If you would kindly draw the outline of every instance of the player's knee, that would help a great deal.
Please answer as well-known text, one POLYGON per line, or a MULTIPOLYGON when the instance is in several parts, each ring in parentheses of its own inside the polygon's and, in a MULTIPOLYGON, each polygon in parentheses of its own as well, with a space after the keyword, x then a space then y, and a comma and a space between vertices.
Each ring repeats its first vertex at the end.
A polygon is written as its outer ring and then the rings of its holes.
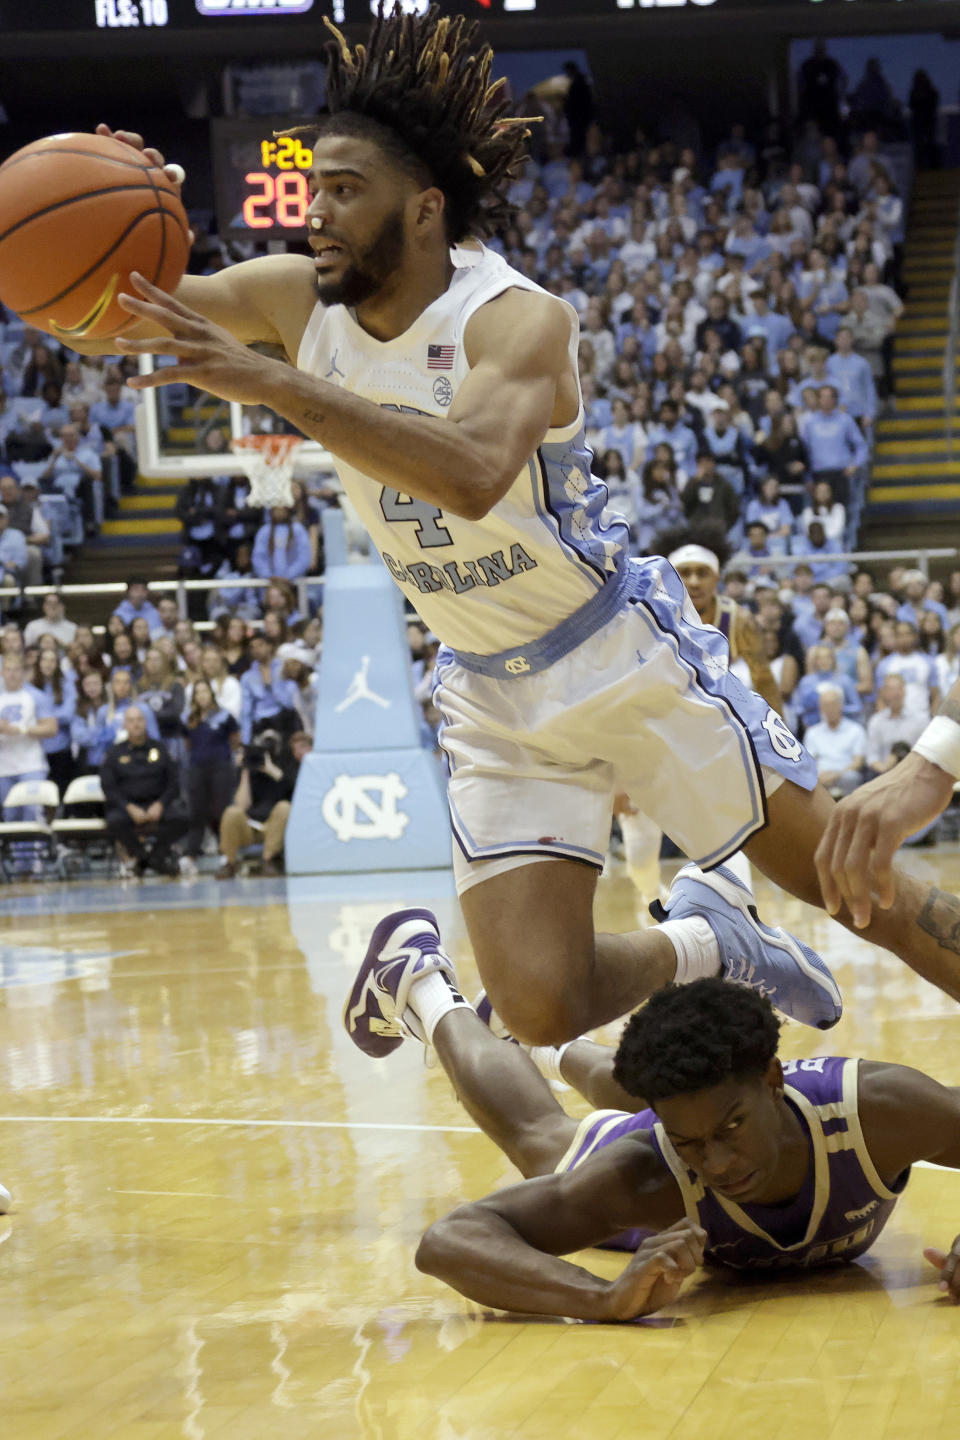
POLYGON ((513 1036, 524 1043, 539 1046, 558 1045, 578 1037, 584 1030, 584 1008, 578 991, 568 986, 551 992, 548 988, 531 987, 523 993, 515 991, 503 996, 500 1002, 493 1001, 494 1007, 513 1036))

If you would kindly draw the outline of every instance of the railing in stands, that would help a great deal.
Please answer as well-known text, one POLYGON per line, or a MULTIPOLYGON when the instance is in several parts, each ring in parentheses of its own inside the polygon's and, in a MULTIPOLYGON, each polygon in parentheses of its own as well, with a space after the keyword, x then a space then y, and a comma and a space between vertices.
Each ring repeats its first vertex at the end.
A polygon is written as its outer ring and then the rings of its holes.
POLYGON ((958 349, 958 330, 960 326, 960 207, 958 207, 957 228, 953 257, 953 270, 948 304, 949 324, 944 363, 943 382, 948 454, 953 452, 957 393, 956 364, 958 349))
MULTIPOLYGON (((847 562, 858 566, 871 564, 909 561, 929 577, 930 561, 960 559, 960 548, 916 548, 900 550, 848 551, 827 554, 823 558, 826 563, 847 562)), ((191 592, 237 589, 266 589, 273 581, 254 577, 243 577, 242 582, 224 579, 190 580, 156 580, 148 582, 148 592, 176 595, 180 618, 188 618, 187 594, 191 592)), ((67 599, 71 596, 110 595, 122 596, 127 588, 124 581, 93 584, 75 584, 27 586, 22 589, 10 586, 0 587, 0 608, 9 599, 41 597, 49 593, 56 593, 67 599)), ((728 568, 743 568, 744 564, 786 569, 818 561, 809 555, 772 555, 759 558, 739 551, 728 563, 728 568)), ((309 615, 309 593, 323 590, 323 576, 306 576, 293 582, 297 593, 297 604, 302 614, 309 615)), ((211 622, 195 622, 198 628, 210 628, 211 622)))
MULTIPOLYGON (((189 619, 187 597, 190 591, 227 591, 231 589, 265 589, 273 583, 271 579, 244 576, 242 581, 228 579, 149 581, 147 588, 154 593, 173 594, 177 598, 179 617, 189 619)), ((22 597, 41 597, 49 593, 58 594, 66 599, 71 596, 110 595, 123 596, 128 588, 124 581, 90 584, 72 584, 27 586, 22 589, 10 586, 0 587, 0 609, 10 599, 22 597)), ((322 591, 324 580, 322 576, 307 576, 291 582, 296 590, 298 608, 303 616, 309 615, 309 596, 311 591, 322 591)), ((194 622, 197 629, 212 629, 213 621, 194 622)), ((93 626, 95 631, 103 630, 101 626, 93 626)))
POLYGON ((727 562, 726 570, 758 567, 794 568, 801 564, 817 564, 841 562, 851 562, 859 566, 882 562, 910 560, 929 579, 930 560, 960 558, 960 550, 953 548, 927 548, 907 550, 886 550, 826 553, 819 558, 814 555, 772 555, 759 557, 740 550, 727 562))

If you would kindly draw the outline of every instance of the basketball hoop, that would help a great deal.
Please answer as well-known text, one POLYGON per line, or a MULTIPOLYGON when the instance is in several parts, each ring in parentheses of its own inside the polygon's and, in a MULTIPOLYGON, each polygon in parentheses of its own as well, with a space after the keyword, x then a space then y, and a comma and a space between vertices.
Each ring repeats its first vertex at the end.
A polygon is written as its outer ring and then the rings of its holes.
POLYGON ((270 508, 276 506, 290 507, 293 503, 292 480, 298 452, 304 440, 299 435, 277 434, 256 434, 232 440, 231 447, 250 482, 249 505, 270 508))

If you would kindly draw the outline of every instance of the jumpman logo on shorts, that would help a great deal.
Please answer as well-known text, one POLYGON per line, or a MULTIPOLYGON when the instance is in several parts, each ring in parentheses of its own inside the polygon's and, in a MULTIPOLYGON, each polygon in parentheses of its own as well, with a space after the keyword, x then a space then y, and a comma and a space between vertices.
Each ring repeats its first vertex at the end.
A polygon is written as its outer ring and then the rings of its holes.
POLYGON ((358 700, 366 699, 371 701, 382 708, 390 708, 391 702, 372 691, 369 687, 367 679, 370 662, 370 656, 363 656, 360 668, 354 676, 349 686, 345 697, 335 708, 336 713, 343 712, 358 700))

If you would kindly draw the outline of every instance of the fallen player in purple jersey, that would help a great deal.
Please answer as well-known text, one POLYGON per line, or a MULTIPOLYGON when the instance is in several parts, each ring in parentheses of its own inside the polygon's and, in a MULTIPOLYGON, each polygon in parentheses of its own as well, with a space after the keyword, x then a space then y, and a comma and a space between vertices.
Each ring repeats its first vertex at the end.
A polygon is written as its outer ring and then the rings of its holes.
MULTIPOLYGON (((675 1300, 686 1277, 704 1263, 773 1270, 850 1262, 873 1246, 908 1182, 911 1163, 924 1160, 960 1170, 960 1089, 952 1089, 911 1068, 874 1061, 824 1056, 782 1064, 776 1055, 780 1023, 765 995, 717 977, 660 990, 630 1020, 616 1052, 582 1038, 557 1049, 526 1049, 493 1033, 488 1003, 472 1008, 459 993, 452 963, 440 948, 408 934, 411 912, 404 912, 405 925, 382 939, 375 961, 379 1015, 374 1029, 387 1050, 412 1037, 432 1045, 468 1113, 527 1179, 481 1200, 461 1205, 429 1228, 417 1249, 416 1265, 481 1304, 509 1310, 620 1322, 652 1313, 675 1300), (613 1282, 558 1257, 597 1244, 636 1252, 613 1282), (546 1076, 569 1083, 598 1109, 579 1122, 565 1114, 551 1092, 546 1076)), ((940 1271, 940 1289, 960 1302, 960 1235, 947 1252, 928 1247, 923 1254, 940 1271)))

